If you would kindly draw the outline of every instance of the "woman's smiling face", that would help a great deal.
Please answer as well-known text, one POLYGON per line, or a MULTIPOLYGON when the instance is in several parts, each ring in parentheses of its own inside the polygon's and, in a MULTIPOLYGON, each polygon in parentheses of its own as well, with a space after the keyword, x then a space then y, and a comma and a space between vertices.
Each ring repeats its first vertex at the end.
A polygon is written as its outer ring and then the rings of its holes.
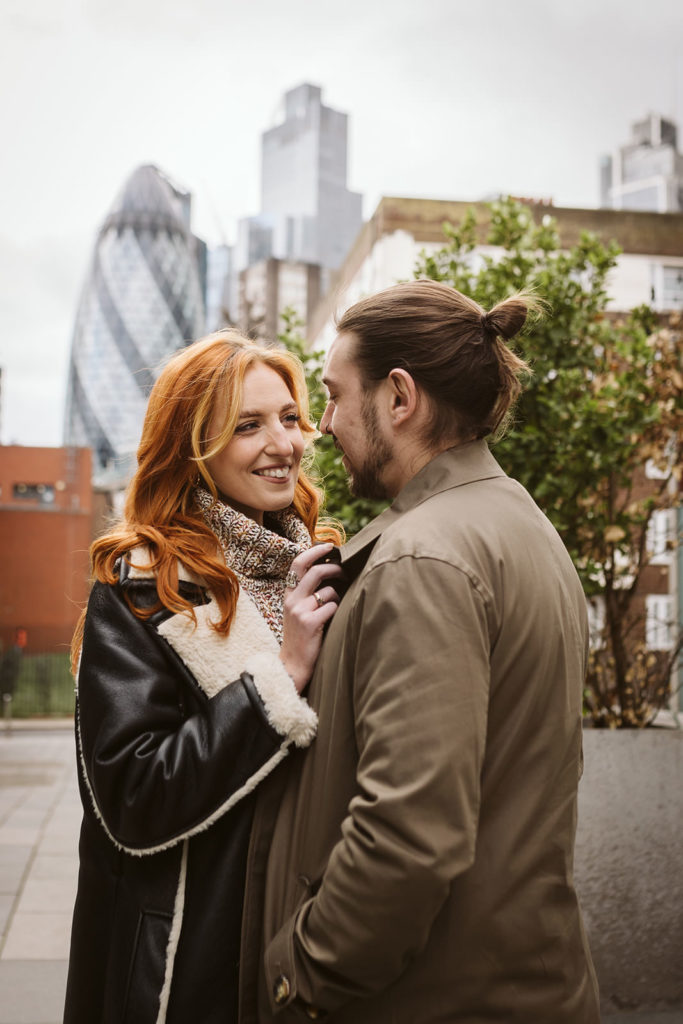
MULTIPOLYGON (((263 363, 257 363, 247 370, 244 377, 240 413, 234 435, 224 449, 206 461, 206 466, 214 481, 222 499, 229 505, 262 525, 264 512, 280 510, 292 504, 305 442, 299 424, 299 410, 284 380, 275 370, 263 363)), ((209 425, 207 441, 219 434, 225 421, 225 409, 216 408, 209 425)))

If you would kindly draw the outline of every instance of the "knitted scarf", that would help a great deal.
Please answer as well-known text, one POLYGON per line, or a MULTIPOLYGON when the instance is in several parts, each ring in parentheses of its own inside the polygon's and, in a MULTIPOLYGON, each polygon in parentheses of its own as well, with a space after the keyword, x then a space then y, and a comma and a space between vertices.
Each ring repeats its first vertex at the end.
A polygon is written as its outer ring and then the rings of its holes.
POLYGON ((220 543, 228 568, 234 572, 241 587, 255 603, 264 619, 279 642, 283 640, 283 606, 286 576, 296 555, 310 547, 311 540, 305 525, 291 507, 268 514, 281 532, 274 532, 260 525, 248 517, 216 499, 205 488, 197 487, 195 491, 195 501, 205 521, 220 543))

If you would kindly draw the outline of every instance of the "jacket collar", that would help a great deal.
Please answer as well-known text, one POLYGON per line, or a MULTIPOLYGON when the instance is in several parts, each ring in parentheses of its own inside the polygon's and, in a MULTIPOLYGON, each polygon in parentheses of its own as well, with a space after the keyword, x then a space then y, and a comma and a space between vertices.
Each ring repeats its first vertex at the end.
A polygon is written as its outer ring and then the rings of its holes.
POLYGON ((347 562, 376 541, 385 529, 404 514, 438 493, 480 480, 505 476, 504 472, 493 457, 485 440, 477 440, 445 450, 427 463, 403 488, 390 506, 341 548, 342 563, 347 562))

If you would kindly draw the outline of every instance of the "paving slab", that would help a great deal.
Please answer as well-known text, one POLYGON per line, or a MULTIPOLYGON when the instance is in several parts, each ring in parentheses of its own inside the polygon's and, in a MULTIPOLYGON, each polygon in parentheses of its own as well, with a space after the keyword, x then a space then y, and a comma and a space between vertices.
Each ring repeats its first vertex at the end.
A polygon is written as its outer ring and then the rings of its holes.
MULTIPOLYGON (((41 846, 41 853, 34 857, 31 870, 31 879, 50 880, 58 879, 67 882, 76 883, 78 871, 78 860, 76 852, 63 853, 45 852, 43 843, 41 846)), ((70 836, 72 843, 74 833, 70 836)))
POLYGON ((75 897, 78 863, 78 835, 81 813, 76 781, 73 728, 69 722, 43 730, 22 726, 8 734, 0 732, 0 1024, 59 1024, 62 1020, 73 902, 75 897))
POLYGON ((0 958, 0 991, 2 995, 0 1002, 0 1024, 62 1024, 67 972, 67 960, 40 963, 21 961, 5 961, 0 958))
POLYGON ((73 900, 71 908, 62 912, 52 911, 29 913, 18 910, 13 913, 8 933, 4 942, 0 963, 12 960, 30 961, 35 960, 42 961, 68 959, 72 917, 73 900))
POLYGON ((26 844, 4 843, 0 837, 0 893, 7 894, 16 894, 20 885, 33 851, 32 845, 26 844))
POLYGON ((36 878, 32 866, 29 878, 25 882, 16 910, 16 914, 39 915, 45 912, 46 908, 59 913, 72 912, 76 896, 76 875, 73 871, 67 879, 59 878, 36 878))

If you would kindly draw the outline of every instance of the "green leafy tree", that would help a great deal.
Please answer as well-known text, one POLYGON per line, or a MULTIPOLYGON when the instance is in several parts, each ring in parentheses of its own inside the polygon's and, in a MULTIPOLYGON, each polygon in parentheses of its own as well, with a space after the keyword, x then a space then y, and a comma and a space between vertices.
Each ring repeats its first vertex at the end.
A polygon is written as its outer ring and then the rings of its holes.
MULTIPOLYGON (((325 512, 341 523, 348 537, 354 535, 386 507, 386 503, 354 497, 348 489, 348 477, 341 461, 341 456, 329 435, 322 435, 315 444, 314 472, 325 494, 325 512)), ((327 395, 322 380, 325 353, 319 351, 311 352, 307 350, 301 331, 302 324, 292 309, 285 309, 282 315, 283 327, 278 339, 287 349, 297 355, 304 365, 308 386, 312 419, 316 424, 320 423, 327 400, 327 395)))
POLYGON ((446 282, 489 308, 515 291, 531 287, 548 306, 551 315, 531 323, 519 340, 519 352, 532 366, 533 377, 518 404, 512 429, 495 445, 495 455, 508 474, 523 483, 560 533, 579 572, 587 597, 604 608, 604 626, 592 652, 586 692, 586 706, 598 725, 631 726, 647 724, 668 699, 670 674, 682 642, 676 634, 668 650, 655 652, 645 647, 643 583, 653 555, 648 528, 654 512, 678 504, 683 463, 682 336, 680 315, 662 321, 644 306, 618 317, 607 314, 607 277, 620 251, 616 243, 605 244, 593 234, 583 233, 575 246, 562 250, 555 222, 548 214, 537 225, 527 207, 508 198, 488 205, 490 220, 483 225, 471 209, 459 226, 444 225, 446 243, 438 252, 421 254, 414 275, 446 282), (482 232, 495 254, 481 254, 482 232), (656 477, 645 475, 646 464, 655 469, 656 477))

